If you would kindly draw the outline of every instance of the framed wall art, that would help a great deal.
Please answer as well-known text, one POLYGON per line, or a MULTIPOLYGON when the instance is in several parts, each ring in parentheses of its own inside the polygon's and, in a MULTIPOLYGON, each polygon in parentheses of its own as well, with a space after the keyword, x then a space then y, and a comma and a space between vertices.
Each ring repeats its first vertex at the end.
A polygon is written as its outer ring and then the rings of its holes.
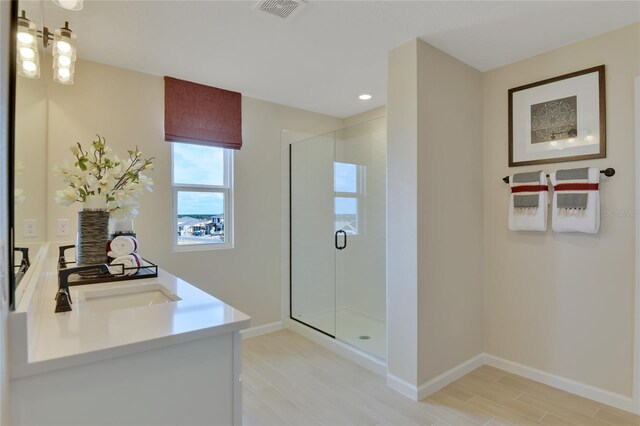
POLYGON ((509 166, 517 166, 582 160, 606 157, 606 135, 605 66, 602 65, 514 88, 508 91, 509 113, 509 166))

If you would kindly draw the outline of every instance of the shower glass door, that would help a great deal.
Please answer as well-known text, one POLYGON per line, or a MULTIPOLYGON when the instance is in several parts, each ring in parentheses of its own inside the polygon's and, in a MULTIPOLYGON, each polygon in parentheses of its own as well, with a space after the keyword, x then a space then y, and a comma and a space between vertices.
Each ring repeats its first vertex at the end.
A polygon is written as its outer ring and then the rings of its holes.
POLYGON ((336 300, 336 338, 379 358, 386 359, 386 119, 383 117, 337 131, 335 137, 334 184, 334 230, 338 233, 338 248, 335 252, 336 300))
POLYGON ((335 308, 336 304, 335 291, 335 270, 333 220, 333 186, 334 132, 294 143, 290 147, 290 170, 291 244, 291 317, 326 334, 335 337, 336 323, 335 308))
POLYGON ((291 187, 291 318, 303 323, 379 358, 386 359, 386 119, 382 117, 371 121, 292 144, 290 169, 291 187))

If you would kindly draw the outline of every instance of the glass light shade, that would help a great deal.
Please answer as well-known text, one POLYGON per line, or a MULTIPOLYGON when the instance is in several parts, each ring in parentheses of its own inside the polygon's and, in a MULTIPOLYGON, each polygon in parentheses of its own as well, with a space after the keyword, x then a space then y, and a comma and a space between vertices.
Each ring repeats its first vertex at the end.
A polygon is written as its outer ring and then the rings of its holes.
POLYGON ((38 34, 36 31, 36 24, 27 19, 23 10, 22 16, 18 17, 18 22, 17 47, 18 53, 16 56, 16 67, 20 76, 31 78, 40 78, 40 56, 38 53, 38 34))
POLYGON ((69 10, 75 10, 73 11, 81 10, 83 7, 83 0, 53 0, 54 3, 60 7, 69 10))
POLYGON ((32 59, 35 57, 35 52, 33 48, 29 47, 20 47, 19 49, 19 53, 21 57, 25 60, 32 59))
POLYGON ((76 36, 70 29, 66 28, 60 28, 54 32, 53 51, 53 56, 57 58, 59 56, 69 56, 73 62, 75 61, 77 48, 76 47, 76 36))
POLYGON ((53 68, 54 69, 53 78, 55 82, 62 84, 70 85, 74 83, 75 66, 75 62, 71 62, 69 66, 62 66, 55 60, 53 68))
POLYGON ((40 67, 38 61, 34 60, 19 60, 17 66, 17 70, 19 75, 29 78, 36 79, 40 77, 40 67))
POLYGON ((29 44, 33 43, 34 39, 34 36, 27 31, 21 30, 18 31, 17 37, 19 42, 25 44, 29 44))
POLYGON ((18 25, 18 30, 17 35, 18 43, 24 45, 36 44, 34 43, 37 39, 36 25, 27 18, 23 10, 22 16, 18 17, 17 21, 18 25))
POLYGON ((16 55, 16 65, 18 74, 24 77, 36 79, 40 77, 40 68, 37 38, 36 25, 25 17, 24 13, 18 19, 17 46, 18 55, 16 55))
POLYGON ((61 67, 69 67, 71 64, 73 62, 71 57, 69 56, 58 56, 57 60, 58 62, 58 66, 61 67))
POLYGON ((53 78, 55 82, 62 84, 68 85, 72 85, 74 82, 74 75, 70 70, 69 68, 60 68, 54 72, 54 74, 53 78))
POLYGON ((54 55, 53 67, 54 73, 53 78, 55 82, 67 85, 73 84, 74 80, 75 63, 77 50, 76 45, 76 35, 68 28, 68 22, 65 22, 65 27, 59 29, 54 32, 53 47, 53 57, 54 55))
POLYGON ((37 66, 35 62, 31 61, 23 61, 22 65, 24 70, 30 73, 34 73, 37 69, 37 66))
POLYGON ((63 53, 65 54, 70 53, 72 48, 70 44, 65 41, 61 40, 56 42, 56 46, 59 53, 63 53))

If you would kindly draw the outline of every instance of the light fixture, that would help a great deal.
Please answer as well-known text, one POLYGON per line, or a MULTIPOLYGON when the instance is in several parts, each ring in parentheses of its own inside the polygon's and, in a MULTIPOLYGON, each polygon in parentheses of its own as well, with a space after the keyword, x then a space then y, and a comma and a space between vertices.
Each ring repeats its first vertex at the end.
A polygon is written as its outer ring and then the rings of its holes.
POLYGON ((53 0, 54 3, 60 7, 69 10, 77 11, 82 9, 83 7, 83 0, 53 0))
POLYGON ((359 99, 362 100, 369 100, 373 97, 369 94, 361 94, 360 96, 359 94, 359 99))
MULTIPOLYGON (((18 19, 17 50, 16 56, 18 75, 30 78, 40 78, 40 65, 38 47, 38 38, 42 38, 45 51, 51 41, 53 41, 52 53, 54 58, 53 63, 53 78, 56 82, 67 85, 73 84, 74 80, 75 63, 77 54, 76 35, 69 27, 69 23, 65 22, 64 27, 57 30, 53 33, 45 26, 42 31, 38 31, 35 24, 26 18, 25 10, 18 19)), ((69 5, 77 2, 70 0, 61 0, 61 3, 69 5)), ((79 1, 81 9, 83 1, 79 1)))
POLYGON ((39 60, 36 25, 27 18, 23 10, 21 15, 18 19, 17 48, 16 62, 18 74, 25 77, 36 79, 40 77, 40 71, 39 60))
POLYGON ((77 50, 76 45, 76 36, 68 27, 68 22, 65 22, 65 27, 55 31, 53 42, 53 53, 54 59, 53 63, 54 75, 53 77, 56 82, 69 85, 73 83, 76 55, 77 50))

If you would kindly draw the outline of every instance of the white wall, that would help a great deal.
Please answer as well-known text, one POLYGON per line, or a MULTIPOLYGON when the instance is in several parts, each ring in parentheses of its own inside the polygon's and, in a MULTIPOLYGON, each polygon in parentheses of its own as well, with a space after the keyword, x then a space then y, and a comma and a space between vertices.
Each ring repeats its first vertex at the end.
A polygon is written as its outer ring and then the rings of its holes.
POLYGON ((171 220, 170 143, 163 141, 163 81, 160 77, 79 60, 76 65, 76 80, 73 86, 52 85, 49 95, 49 170, 47 194, 49 239, 55 241, 55 221, 59 218, 69 218, 75 227, 75 209, 59 206, 52 200, 56 190, 63 186, 50 170, 53 165, 71 157, 66 148, 77 141, 89 143, 96 133, 102 134, 117 153, 137 144, 146 156, 154 156, 156 168, 151 175, 155 182, 154 192, 141 197, 141 212, 135 222, 142 254, 166 269, 250 315, 253 327, 281 320, 281 161, 280 134, 282 129, 311 134, 320 134, 340 127, 343 120, 249 98, 243 97, 243 149, 235 153, 235 245, 234 249, 193 252, 171 252, 172 225, 171 220))
POLYGON ((484 74, 484 264, 484 300, 485 350, 490 354, 626 396, 631 396, 633 378, 635 246, 635 210, 636 206, 633 81, 640 72, 640 25, 631 26, 534 57, 484 74), (607 159, 512 168, 507 167, 507 89, 601 64, 606 64, 607 138, 607 159), (603 179, 601 186, 601 231, 595 235, 562 233, 545 232, 511 232, 507 230, 508 187, 500 180, 511 173, 542 169, 548 170, 587 166, 616 168, 616 177, 603 179), (608 215, 607 210, 622 215, 608 215))

